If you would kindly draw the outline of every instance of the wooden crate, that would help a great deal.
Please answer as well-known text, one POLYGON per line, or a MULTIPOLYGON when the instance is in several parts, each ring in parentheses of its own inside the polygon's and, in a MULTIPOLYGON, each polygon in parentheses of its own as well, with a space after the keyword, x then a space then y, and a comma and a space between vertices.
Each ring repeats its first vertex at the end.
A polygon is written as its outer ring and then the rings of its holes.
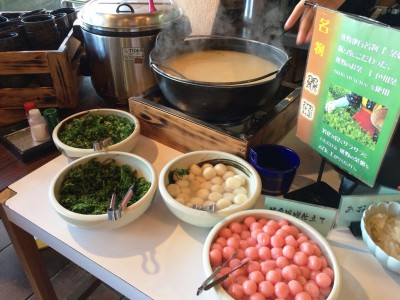
POLYGON ((292 93, 280 101, 271 112, 265 114, 261 113, 259 120, 259 125, 253 126, 244 133, 231 131, 228 129, 221 129, 220 126, 207 123, 200 120, 189 117, 183 113, 161 104, 142 97, 131 97, 129 100, 129 111, 139 119, 141 126, 141 133, 146 136, 184 153, 197 150, 217 150, 229 152, 244 158, 248 157, 249 150, 253 146, 266 143, 276 143, 286 135, 296 124, 301 89, 295 89, 292 93))
POLYGON ((14 51, 12 52, 0 52, 0 75, 25 75, 36 76, 33 74, 46 74, 50 76, 52 82, 45 86, 41 86, 31 82, 27 86, 15 88, 0 88, 0 114, 2 115, 0 122, 0 127, 15 123, 25 118, 24 103, 32 100, 38 108, 54 107, 65 108, 73 108, 77 106, 78 102, 81 77, 79 73, 79 63, 80 57, 84 51, 80 41, 73 37, 71 31, 61 44, 57 50, 14 51))

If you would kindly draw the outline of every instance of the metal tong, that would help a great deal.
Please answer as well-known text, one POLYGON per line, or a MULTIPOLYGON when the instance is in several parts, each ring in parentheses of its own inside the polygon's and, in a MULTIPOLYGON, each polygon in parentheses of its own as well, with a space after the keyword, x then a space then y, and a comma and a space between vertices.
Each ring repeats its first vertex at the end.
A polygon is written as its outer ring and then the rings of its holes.
POLYGON ((111 198, 110 205, 107 212, 108 214, 108 220, 111 221, 115 221, 121 218, 122 216, 122 212, 126 207, 129 201, 133 195, 136 182, 134 182, 128 190, 120 204, 117 209, 115 208, 116 202, 116 194, 115 192, 113 193, 111 198))
POLYGON ((211 212, 215 212, 216 210, 216 205, 214 204, 210 204, 212 205, 207 205, 203 206, 199 205, 193 205, 192 208, 194 209, 206 211, 211 212))
POLYGON ((111 197, 110 205, 107 211, 108 216, 108 220, 113 221, 117 220, 118 218, 115 208, 116 200, 116 193, 114 192, 111 197))
POLYGON ((215 269, 210 276, 206 278, 206 279, 198 289, 196 295, 200 295, 203 291, 207 291, 208 290, 227 279, 231 273, 239 269, 247 264, 250 260, 249 258, 246 258, 242 260, 241 264, 235 267, 229 271, 229 272, 215 280, 214 281, 215 276, 219 273, 221 269, 227 265, 232 259, 236 257, 239 251, 235 251, 231 256, 231 257, 222 264, 215 269))
POLYGON ((102 141, 95 141, 93 144, 93 150, 95 151, 99 151, 103 150, 106 146, 112 142, 112 138, 110 137, 107 138, 102 141))

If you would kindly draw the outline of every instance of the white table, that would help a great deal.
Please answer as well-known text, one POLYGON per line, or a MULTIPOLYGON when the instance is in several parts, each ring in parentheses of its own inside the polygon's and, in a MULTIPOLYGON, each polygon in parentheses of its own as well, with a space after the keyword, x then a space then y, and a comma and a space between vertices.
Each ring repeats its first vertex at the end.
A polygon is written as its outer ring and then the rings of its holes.
MULTIPOLYGON (((60 156, 11 185, 10 189, 17 193, 5 202, 4 208, 9 220, 30 234, 38 238, 63 255, 127 297, 133 299, 219 299, 213 291, 203 292, 200 296, 196 296, 196 290, 205 278, 201 259, 202 247, 210 229, 195 227, 180 221, 165 206, 158 191, 151 206, 142 217, 125 227, 111 231, 86 230, 70 226, 55 213, 48 199, 48 187, 56 172, 69 163, 65 157, 60 156)), ((384 300, 394 299, 395 292, 400 295, 400 276, 388 273, 368 251, 362 240, 355 239, 347 228, 336 228, 330 234, 328 239, 334 250, 342 267, 343 285, 340 299, 375 299, 384 300)), ((133 152, 144 157, 153 164, 158 173, 166 162, 181 153, 166 146, 142 136, 133 152)), ((263 207, 263 200, 261 196, 257 208, 263 207)), ((318 172, 318 164, 314 173, 318 172)))

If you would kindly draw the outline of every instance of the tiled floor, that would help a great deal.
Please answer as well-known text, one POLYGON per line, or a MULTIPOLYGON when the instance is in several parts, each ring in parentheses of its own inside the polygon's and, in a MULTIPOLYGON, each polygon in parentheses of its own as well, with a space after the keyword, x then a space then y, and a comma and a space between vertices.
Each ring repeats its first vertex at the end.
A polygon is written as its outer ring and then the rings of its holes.
MULTIPOLYGON (((58 299, 65 299, 69 300, 80 299, 97 299, 108 300, 127 299, 103 283, 99 282, 96 278, 52 249, 48 247, 40 250, 41 256, 51 279, 58 299), (90 283, 95 283, 95 288, 93 291, 88 289, 90 283), (88 295, 85 294, 86 290, 88 295)), ((27 299, 31 300, 36 298, 34 295, 10 240, 2 222, 0 222, 0 299, 20 300, 27 299)))

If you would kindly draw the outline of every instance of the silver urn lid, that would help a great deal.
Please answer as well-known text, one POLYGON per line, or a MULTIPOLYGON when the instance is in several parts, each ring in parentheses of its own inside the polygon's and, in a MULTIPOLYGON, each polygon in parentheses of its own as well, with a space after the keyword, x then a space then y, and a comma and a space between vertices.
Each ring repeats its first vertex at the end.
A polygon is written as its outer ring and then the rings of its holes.
POLYGON ((106 32, 122 32, 130 33, 148 31, 161 29, 171 23, 180 19, 183 14, 181 9, 170 1, 158 1, 154 2, 154 7, 149 6, 149 1, 126 1, 104 0, 92 0, 83 6, 78 15, 79 22, 83 29, 93 32, 95 31, 106 32))

